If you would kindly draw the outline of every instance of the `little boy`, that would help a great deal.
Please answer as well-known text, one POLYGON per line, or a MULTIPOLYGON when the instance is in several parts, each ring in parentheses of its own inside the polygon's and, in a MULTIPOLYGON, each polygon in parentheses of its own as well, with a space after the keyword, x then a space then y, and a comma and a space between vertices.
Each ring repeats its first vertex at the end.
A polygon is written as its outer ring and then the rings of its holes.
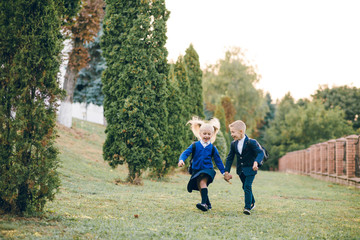
POLYGON ((251 210, 255 208, 255 199, 252 192, 252 184, 257 173, 258 168, 258 164, 260 164, 264 156, 263 151, 261 147, 255 139, 250 139, 245 133, 246 129, 246 125, 243 121, 237 120, 229 125, 230 131, 232 136, 234 140, 231 144, 230 151, 226 159, 226 162, 224 178, 227 181, 231 179, 231 175, 229 174, 235 155, 237 156, 237 172, 242 182, 242 187, 244 191, 245 199, 245 206, 243 212, 244 214, 249 215, 251 214, 251 210))

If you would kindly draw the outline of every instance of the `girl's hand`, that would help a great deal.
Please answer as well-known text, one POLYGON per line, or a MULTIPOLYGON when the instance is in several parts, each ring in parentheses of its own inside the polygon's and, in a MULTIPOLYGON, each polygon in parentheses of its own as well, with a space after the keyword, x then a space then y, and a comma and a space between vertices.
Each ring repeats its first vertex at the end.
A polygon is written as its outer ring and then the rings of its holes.
POLYGON ((258 162, 254 161, 253 168, 254 171, 257 171, 258 169, 258 162))
POLYGON ((225 172, 224 176, 224 180, 230 183, 231 178, 232 180, 232 175, 227 172, 225 172))
POLYGON ((181 159, 178 163, 178 167, 181 167, 185 165, 184 161, 182 160, 181 159))

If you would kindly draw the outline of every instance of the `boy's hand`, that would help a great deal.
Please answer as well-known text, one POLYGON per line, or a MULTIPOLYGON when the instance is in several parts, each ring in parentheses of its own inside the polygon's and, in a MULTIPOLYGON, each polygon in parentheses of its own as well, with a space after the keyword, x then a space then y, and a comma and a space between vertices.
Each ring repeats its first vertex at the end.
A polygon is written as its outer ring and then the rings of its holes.
POLYGON ((178 167, 181 167, 185 165, 184 161, 182 160, 181 159, 178 163, 178 167))
POLYGON ((224 180, 230 183, 230 181, 228 180, 232 179, 232 175, 231 175, 227 172, 225 172, 224 176, 224 180))
POLYGON ((254 171, 257 171, 258 169, 258 162, 254 161, 253 168, 254 171))

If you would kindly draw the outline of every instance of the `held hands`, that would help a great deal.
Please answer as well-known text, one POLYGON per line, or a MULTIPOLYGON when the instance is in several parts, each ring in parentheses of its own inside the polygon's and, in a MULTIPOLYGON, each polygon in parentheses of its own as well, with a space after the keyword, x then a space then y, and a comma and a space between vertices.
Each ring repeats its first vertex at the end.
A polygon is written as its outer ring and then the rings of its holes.
POLYGON ((182 160, 181 159, 178 163, 178 167, 181 167, 185 165, 184 161, 182 160))
POLYGON ((228 173, 230 172, 225 172, 224 176, 224 180, 228 182, 230 184, 231 184, 230 179, 232 179, 232 175, 230 174, 228 173))
POLYGON ((253 167, 252 167, 254 171, 257 171, 258 169, 258 162, 254 161, 253 167))

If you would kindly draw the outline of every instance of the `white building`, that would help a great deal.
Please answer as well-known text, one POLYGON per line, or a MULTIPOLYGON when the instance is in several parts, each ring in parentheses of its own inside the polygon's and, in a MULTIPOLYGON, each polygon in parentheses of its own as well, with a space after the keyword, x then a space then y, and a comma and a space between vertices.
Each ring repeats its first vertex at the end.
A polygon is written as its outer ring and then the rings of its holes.
POLYGON ((105 125, 103 106, 99 106, 92 104, 88 104, 87 107, 85 103, 73 103, 72 108, 72 117, 75 118, 88 121, 91 122, 100 124, 105 125))

